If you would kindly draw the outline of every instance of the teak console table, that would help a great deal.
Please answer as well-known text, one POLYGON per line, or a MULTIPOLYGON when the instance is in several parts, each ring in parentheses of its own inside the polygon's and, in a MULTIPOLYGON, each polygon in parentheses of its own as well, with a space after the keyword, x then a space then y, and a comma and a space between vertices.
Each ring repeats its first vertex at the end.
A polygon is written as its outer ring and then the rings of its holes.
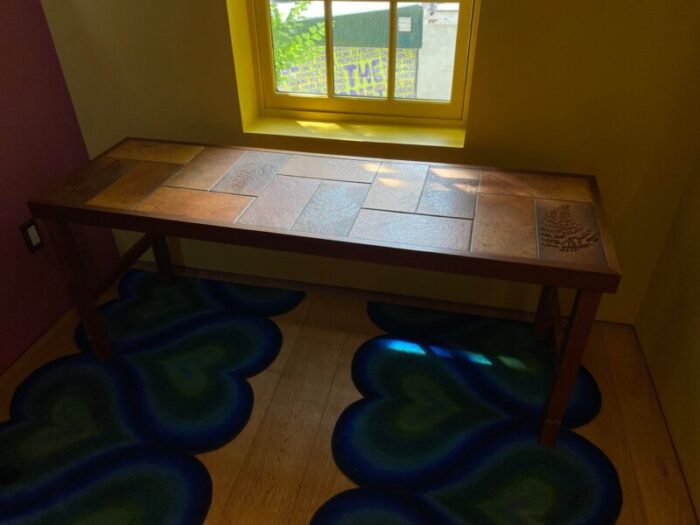
POLYGON ((110 150, 52 190, 28 203, 34 216, 44 220, 60 260, 78 310, 97 356, 107 360, 111 354, 110 340, 98 314, 97 299, 144 252, 152 246, 160 273, 167 280, 173 278, 166 236, 172 236, 538 284, 543 289, 534 325, 535 337, 552 340, 559 356, 558 370, 546 405, 539 440, 542 445, 554 446, 602 293, 615 293, 621 276, 611 237, 608 232, 595 179, 587 176, 516 172, 477 167, 330 156, 239 148, 216 147, 127 139, 110 150), (95 283, 70 230, 70 223, 146 232, 105 280, 95 283), (558 299, 558 287, 574 288, 578 293, 566 331, 562 329, 558 299))

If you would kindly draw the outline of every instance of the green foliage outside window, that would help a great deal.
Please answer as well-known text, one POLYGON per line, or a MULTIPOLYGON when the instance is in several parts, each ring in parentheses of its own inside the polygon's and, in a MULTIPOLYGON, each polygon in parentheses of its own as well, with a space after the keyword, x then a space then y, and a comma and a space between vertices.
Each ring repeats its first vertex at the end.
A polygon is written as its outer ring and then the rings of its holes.
POLYGON ((302 17, 311 2, 307 0, 297 1, 285 18, 281 13, 276 0, 270 0, 270 6, 272 37, 274 46, 274 53, 275 71, 278 79, 282 77, 282 71, 290 69, 294 66, 299 66, 316 61, 325 51, 325 22, 310 22, 302 17))

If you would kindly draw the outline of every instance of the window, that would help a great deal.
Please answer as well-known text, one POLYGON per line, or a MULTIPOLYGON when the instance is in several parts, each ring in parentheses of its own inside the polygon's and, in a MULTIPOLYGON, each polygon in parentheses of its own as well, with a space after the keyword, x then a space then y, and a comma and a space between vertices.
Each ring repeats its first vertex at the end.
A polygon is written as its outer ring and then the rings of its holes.
POLYGON ((455 2, 413 2, 393 0, 251 0, 253 40, 256 45, 262 108, 267 114, 282 115, 286 112, 303 112, 307 115, 331 115, 421 119, 428 121, 462 121, 466 100, 467 70, 474 0, 455 2))

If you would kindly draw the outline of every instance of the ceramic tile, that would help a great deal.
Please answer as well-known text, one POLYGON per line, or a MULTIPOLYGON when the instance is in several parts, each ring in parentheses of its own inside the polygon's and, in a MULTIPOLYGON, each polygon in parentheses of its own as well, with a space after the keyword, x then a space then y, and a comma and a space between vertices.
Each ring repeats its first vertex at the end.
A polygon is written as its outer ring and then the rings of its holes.
POLYGON ((363 207, 367 208, 392 211, 416 212, 427 174, 428 166, 420 164, 392 163, 383 163, 379 169, 363 207))
POLYGON ((64 179, 61 184, 44 196, 68 204, 84 204, 138 165, 138 161, 123 160, 106 157, 100 157, 81 170, 64 179))
POLYGON ((460 218, 473 218, 479 184, 479 170, 438 167, 430 167, 425 187, 418 208, 418 213, 460 218))
POLYGON ((587 203, 569 202, 545 200, 536 201, 540 259, 591 265, 608 265, 599 231, 594 205, 587 203))
POLYGON ((204 190, 208 190, 220 180, 245 153, 243 150, 219 148, 206 148, 190 162, 181 169, 166 182, 167 185, 192 189, 204 190))
POLYGON ((537 237, 535 221, 535 203, 533 198, 525 197, 484 194, 479 194, 474 223, 471 247, 471 251, 481 253, 496 255, 537 258, 537 237))
POLYGON ((179 167, 174 164, 170 164, 147 162, 141 162, 130 171, 89 201, 88 205, 125 209, 134 209, 148 196, 171 176, 179 167))
POLYGON ((351 182, 372 183, 381 162, 325 157, 293 155, 280 170, 280 174, 351 182))
POLYGON ((187 164, 205 148, 203 146, 165 143, 152 141, 128 140, 109 152, 108 156, 114 158, 156 162, 180 164, 187 164))
POLYGON ((262 193, 279 170, 289 159, 291 155, 274 153, 247 151, 233 167, 214 187, 211 191, 257 196, 262 193))
POLYGON ((483 170, 481 176, 480 193, 486 193, 508 195, 525 196, 544 199, 590 202, 594 200, 588 177, 584 177, 534 174, 523 174, 483 170))
POLYGON ((277 175, 262 194, 249 208, 238 222, 243 224, 280 229, 290 229, 302 212, 321 182, 317 179, 308 179, 296 177, 281 176, 277 175))
POLYGON ((255 198, 251 197, 163 186, 156 190, 136 208, 140 211, 158 214, 179 216, 188 218, 233 223, 255 198))
POLYGON ((440 248, 464 251, 468 249, 471 231, 471 221, 460 219, 363 209, 360 212, 350 233, 350 238, 364 239, 389 243, 416 245, 425 247, 440 248))
POLYGON ((368 185, 364 184, 340 182, 336 181, 323 181, 318 188, 304 210, 294 225, 293 230, 303 232, 340 236, 347 235, 360 209, 369 189, 368 185))

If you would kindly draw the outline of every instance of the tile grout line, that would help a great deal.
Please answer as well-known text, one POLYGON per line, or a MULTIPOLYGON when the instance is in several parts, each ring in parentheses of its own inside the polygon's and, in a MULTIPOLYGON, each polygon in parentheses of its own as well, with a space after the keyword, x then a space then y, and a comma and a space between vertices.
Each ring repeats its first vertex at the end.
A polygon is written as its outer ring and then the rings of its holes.
MULTIPOLYGON (((304 203, 300 212, 294 218, 291 225, 287 227, 280 227, 250 223, 240 223, 244 225, 257 227, 274 229, 288 234, 292 234, 292 228, 308 205, 311 200, 321 186, 322 180, 304 177, 295 177, 298 179, 307 180, 316 183, 316 187, 312 193, 304 203)), ((267 187, 261 193, 259 197, 263 197, 263 193, 269 188, 275 180, 280 180, 281 177, 290 177, 286 175, 279 175, 277 174, 272 177, 267 187)), ((246 210, 247 212, 252 206, 252 202, 246 210)), ((240 217, 244 217, 242 213, 240 217)), ((254 201, 257 202, 257 197, 254 201)))
POLYGON ((207 190, 208 192, 212 192, 213 188, 223 180, 240 162, 247 154, 248 152, 244 150, 244 153, 238 157, 225 173, 218 179, 212 184, 211 184, 207 190))
POLYGON ((468 248, 467 253, 473 253, 472 248, 475 234, 476 226, 476 219, 479 207, 479 203, 480 201, 479 197, 479 193, 477 192, 475 203, 474 212, 474 217, 472 220, 472 224, 468 248))
MULTIPOLYGON (((148 192, 140 198, 136 204, 132 207, 126 208, 132 211, 139 212, 141 211, 140 208, 148 198, 149 198, 154 194, 161 188, 163 187, 165 183, 173 174, 171 174, 162 182, 153 188, 148 192)), ((107 189, 110 187, 106 188, 107 189)))
POLYGON ((181 168, 185 167, 190 161, 185 163, 172 161, 154 160, 148 160, 141 158, 123 157, 117 157, 109 154, 105 154, 97 157, 93 161, 103 157, 119 161, 130 161, 142 163, 163 164, 174 166, 178 166, 181 168))
POLYGON ((535 229, 535 240, 537 260, 541 260, 540 232, 540 227, 538 217, 538 205, 537 207, 538 199, 533 197, 533 203, 532 212, 534 221, 535 229))
POLYGON ((248 203, 233 221, 234 224, 238 223, 238 222, 243 216, 252 206, 256 201, 258 197, 251 197, 249 202, 248 203))
POLYGON ((411 216, 426 217, 430 217, 440 219, 445 219, 461 221, 466 221, 473 222, 474 219, 471 218, 459 217, 451 215, 440 215, 427 213, 413 212, 399 210, 378 208, 374 207, 364 207, 360 208, 363 210, 374 211, 399 214, 411 216))
POLYGON ((428 164, 427 167, 422 184, 420 193, 417 202, 415 210, 411 213, 417 214, 426 191, 428 184, 428 179, 430 178, 430 174, 431 168, 428 164))
POLYGON ((323 185, 323 181, 321 181, 316 188, 313 193, 308 200, 304 205, 300 213, 295 219, 289 229, 289 231, 295 231, 294 228, 299 220, 304 214, 307 209, 314 198, 318 193, 323 185))
POLYGON ((469 242, 469 247, 466 253, 474 253, 472 249, 476 227, 477 221, 476 221, 479 203, 479 198, 481 193, 481 189, 483 177, 483 170, 478 170, 478 180, 475 200, 474 207, 474 212, 472 218, 472 225, 469 242))
POLYGON ((374 179, 370 182, 359 181, 355 180, 350 180, 338 178, 328 177, 321 177, 319 176, 315 177, 308 175, 291 174, 279 172, 274 175, 277 176, 282 176, 299 178, 316 180, 320 180, 349 183, 350 184, 355 184, 370 185, 373 183, 374 179))

